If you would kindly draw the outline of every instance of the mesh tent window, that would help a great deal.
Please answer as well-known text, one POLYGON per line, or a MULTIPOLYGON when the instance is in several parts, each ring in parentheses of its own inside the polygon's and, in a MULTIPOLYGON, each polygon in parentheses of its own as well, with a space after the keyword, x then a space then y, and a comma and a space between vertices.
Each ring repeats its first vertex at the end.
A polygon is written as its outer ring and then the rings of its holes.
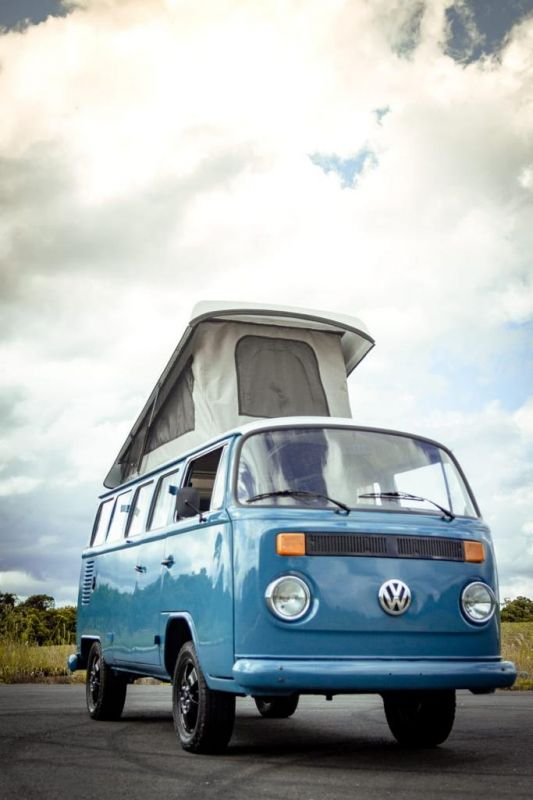
POLYGON ((144 421, 140 428, 131 438, 130 444, 124 453, 119 464, 120 468, 120 478, 119 483, 124 482, 131 475, 135 473, 142 457, 143 451, 143 446, 146 438, 147 428, 146 420, 144 421))
POLYGON ((149 425, 146 418, 132 439, 120 462, 122 482, 137 471, 143 455, 190 431, 195 429, 195 416, 193 396, 194 379, 192 369, 192 359, 190 359, 183 370, 179 373, 174 381, 169 383, 169 388, 164 397, 157 395, 154 401, 152 419, 149 425))
POLYGON ((316 354, 310 345, 300 340, 283 339, 246 335, 237 342, 235 354, 238 388, 239 414, 255 417, 300 416, 307 415, 330 416, 327 400, 321 380, 316 354))
POLYGON ((150 452, 188 432, 194 430, 195 424, 195 418, 193 396, 194 381, 191 359, 172 385, 165 398, 157 398, 162 402, 156 410, 149 428, 149 432, 144 450, 146 452, 150 452))

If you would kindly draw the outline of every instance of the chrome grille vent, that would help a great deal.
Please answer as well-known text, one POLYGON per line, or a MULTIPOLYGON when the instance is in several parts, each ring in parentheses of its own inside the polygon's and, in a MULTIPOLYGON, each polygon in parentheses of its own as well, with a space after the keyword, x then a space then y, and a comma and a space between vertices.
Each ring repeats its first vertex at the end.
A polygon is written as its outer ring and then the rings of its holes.
POLYGON ((306 534, 306 554, 311 555, 387 556, 387 537, 383 536, 369 535, 337 534, 306 534))
POLYGON ((93 583, 95 575, 95 560, 86 560, 83 569, 83 576, 81 584, 81 605, 87 605, 90 601, 93 588, 93 583))
POLYGON ((306 554, 312 556, 369 556, 390 558, 435 559, 457 561, 464 561, 464 548, 462 540, 434 537, 356 534, 309 533, 306 536, 306 554))
POLYGON ((439 538, 405 537, 397 537, 398 557, 417 558, 425 558, 464 561, 463 541, 453 539, 439 538))

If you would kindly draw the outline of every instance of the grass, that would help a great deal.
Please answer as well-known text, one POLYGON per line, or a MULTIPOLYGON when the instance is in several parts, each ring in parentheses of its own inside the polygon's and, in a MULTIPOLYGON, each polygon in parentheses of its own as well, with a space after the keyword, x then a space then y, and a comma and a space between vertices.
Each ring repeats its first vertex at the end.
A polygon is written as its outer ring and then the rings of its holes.
MULTIPOLYGON (((46 646, 29 646, 0 640, 0 683, 35 683, 39 682, 68 683, 84 682, 85 674, 82 670, 73 674, 68 672, 66 665, 67 657, 76 650, 72 645, 46 646)), ((533 690, 533 621, 522 623, 502 623, 502 654, 503 658, 513 661, 517 667, 518 677, 513 689, 520 690, 533 690)))
POLYGON ((502 656, 506 659, 513 661, 517 667, 518 677, 512 689, 519 690, 533 690, 533 622, 503 622, 502 627, 502 656))
POLYGON ((68 672, 66 665, 67 657, 76 649, 71 645, 43 646, 30 646, 13 642, 0 641, 0 683, 61 683, 84 682, 86 674, 82 671, 72 674, 68 672))

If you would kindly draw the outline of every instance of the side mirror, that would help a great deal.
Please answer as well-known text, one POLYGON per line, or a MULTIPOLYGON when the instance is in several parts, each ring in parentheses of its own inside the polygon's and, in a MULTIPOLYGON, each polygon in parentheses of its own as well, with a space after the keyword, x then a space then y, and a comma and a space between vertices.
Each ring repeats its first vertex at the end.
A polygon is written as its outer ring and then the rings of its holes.
POLYGON ((176 501, 175 505, 177 518, 193 517, 201 513, 199 508, 200 504, 199 492, 194 487, 185 487, 178 490, 176 494, 176 501))

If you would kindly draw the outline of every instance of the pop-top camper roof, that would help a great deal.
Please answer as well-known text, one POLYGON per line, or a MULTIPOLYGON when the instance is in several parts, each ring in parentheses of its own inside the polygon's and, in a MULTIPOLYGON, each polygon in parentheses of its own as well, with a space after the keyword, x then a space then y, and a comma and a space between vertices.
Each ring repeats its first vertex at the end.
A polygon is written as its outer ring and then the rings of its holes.
POLYGON ((146 471, 225 431, 256 418, 311 415, 318 416, 350 417, 350 409, 346 378, 375 344, 361 321, 351 316, 283 306, 248 304, 240 302, 201 302, 194 307, 191 321, 149 397, 104 482, 105 487, 113 488, 129 478, 146 471))

